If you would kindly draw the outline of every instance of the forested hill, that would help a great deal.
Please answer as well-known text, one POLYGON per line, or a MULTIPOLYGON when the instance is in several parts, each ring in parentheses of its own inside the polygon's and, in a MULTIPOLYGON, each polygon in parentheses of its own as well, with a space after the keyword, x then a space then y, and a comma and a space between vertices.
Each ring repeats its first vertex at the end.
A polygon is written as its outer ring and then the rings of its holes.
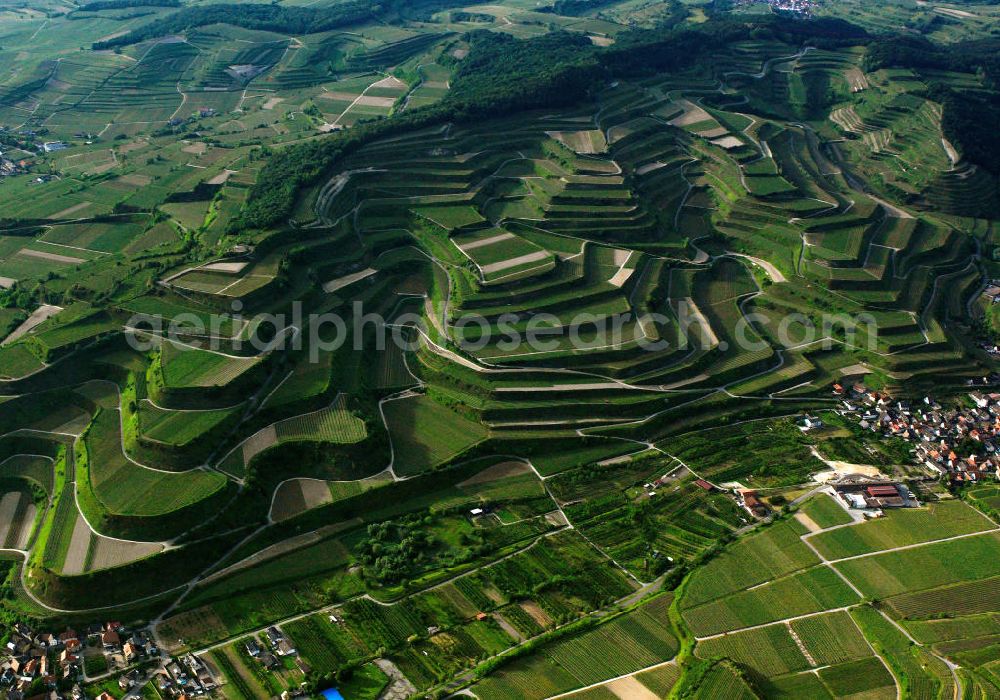
POLYGON ((348 0, 332 6, 322 8, 300 7, 285 7, 268 4, 217 4, 189 7, 140 27, 120 36, 94 43, 94 50, 101 50, 138 43, 150 39, 180 33, 193 28, 219 23, 225 23, 249 29, 271 31, 292 34, 307 34, 325 31, 375 18, 383 11, 383 5, 371 0, 348 0))
POLYGON ((287 221, 299 189, 316 181, 337 158, 373 138, 438 123, 468 121, 521 110, 547 108, 569 104, 583 99, 595 82, 684 66, 704 55, 743 39, 772 37, 820 45, 855 44, 868 39, 863 29, 839 20, 800 21, 768 16, 751 21, 723 20, 699 27, 682 26, 628 32, 609 48, 595 47, 584 35, 556 32, 529 40, 518 40, 507 35, 477 31, 469 34, 470 54, 460 63, 448 97, 432 107, 418 109, 283 150, 274 155, 262 171, 241 214, 232 224, 234 229, 268 227, 287 221))

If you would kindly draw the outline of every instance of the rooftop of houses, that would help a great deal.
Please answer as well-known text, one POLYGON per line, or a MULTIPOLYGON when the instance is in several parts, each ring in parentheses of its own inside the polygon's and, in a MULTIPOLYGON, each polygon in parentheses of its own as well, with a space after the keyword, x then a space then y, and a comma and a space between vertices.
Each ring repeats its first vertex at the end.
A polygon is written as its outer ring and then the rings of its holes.
POLYGON ((833 388, 847 410, 855 413, 862 428, 890 437, 902 438, 912 444, 917 461, 933 472, 945 475, 955 482, 976 481, 988 478, 1000 478, 1000 392, 971 391, 967 396, 967 405, 946 409, 929 397, 916 401, 896 399, 858 384, 847 387, 836 384, 833 388))

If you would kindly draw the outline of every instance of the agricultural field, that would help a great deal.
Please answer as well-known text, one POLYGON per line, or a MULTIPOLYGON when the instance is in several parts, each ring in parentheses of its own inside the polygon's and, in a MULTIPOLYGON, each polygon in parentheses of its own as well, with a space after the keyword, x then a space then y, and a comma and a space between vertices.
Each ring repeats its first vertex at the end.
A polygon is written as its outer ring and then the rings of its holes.
MULTIPOLYGON (((992 438, 1000 317, 992 306, 1000 258, 997 123, 996 6, 981 3, 835 2, 775 13, 767 3, 622 0, 501 1, 492 5, 390 1, 18 0, 0 9, 0 545, 11 558, 0 603, 0 637, 16 622, 57 629, 115 619, 153 631, 170 653, 198 652, 224 681, 220 695, 237 700, 338 688, 344 697, 415 696, 634 698, 936 698, 1000 694, 998 491, 992 438), (830 497, 832 480, 878 474, 913 491, 921 506, 863 514, 830 497), (944 415, 960 406, 978 425, 909 432, 879 414, 944 415), (298 648, 267 671, 245 648, 276 624, 298 648), (911 448, 948 438, 956 454, 936 462, 911 448)), ((111 676, 87 689, 117 691, 111 676)))

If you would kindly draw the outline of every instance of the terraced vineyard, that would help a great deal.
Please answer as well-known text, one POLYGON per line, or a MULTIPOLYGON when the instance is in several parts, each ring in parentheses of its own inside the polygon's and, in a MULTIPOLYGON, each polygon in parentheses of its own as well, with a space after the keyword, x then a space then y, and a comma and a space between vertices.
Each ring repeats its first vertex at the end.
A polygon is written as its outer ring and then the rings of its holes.
MULTIPOLYGON (((994 389, 997 321, 988 282, 998 277, 997 76, 993 5, 838 2, 775 15, 767 4, 582 0, 469 6, 438 0, 332 3, 72 2, 25 0, 0 12, 0 545, 18 560, 0 602, 4 619, 86 626, 95 614, 143 623, 166 651, 201 653, 222 676, 224 697, 254 698, 339 685, 358 696, 471 693, 478 697, 992 697, 1000 692, 997 616, 998 492, 989 482, 962 489, 918 462, 878 415, 887 402, 910 400, 915 410, 963 401, 971 383, 994 389), (922 505, 867 522, 820 482, 857 471, 904 480, 922 505), (306 665, 265 670, 241 643, 278 623, 306 665), (870 413, 841 398, 838 386, 881 393, 870 413)), ((995 447, 970 433, 951 460, 985 457, 995 447)))

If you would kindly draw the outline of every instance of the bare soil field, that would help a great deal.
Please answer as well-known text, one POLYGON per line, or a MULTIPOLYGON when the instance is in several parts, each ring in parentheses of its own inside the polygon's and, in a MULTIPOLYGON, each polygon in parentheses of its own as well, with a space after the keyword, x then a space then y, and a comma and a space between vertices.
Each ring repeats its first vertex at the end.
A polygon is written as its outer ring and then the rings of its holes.
POLYGON ((363 95, 357 98, 356 103, 357 105, 382 107, 391 107, 396 103, 396 98, 388 97, 382 97, 363 95))
POLYGON ((163 548, 159 545, 154 543, 136 543, 120 541, 98 536, 95 546, 96 547, 91 566, 91 570, 109 568, 121 565, 158 553, 163 548))
POLYGON ((220 185, 225 183, 236 171, 226 169, 217 175, 207 181, 206 180, 206 184, 213 185, 220 185))
POLYGON ((797 512, 794 517, 797 520, 811 532, 814 532, 822 529, 813 519, 806 514, 801 512, 797 512))
POLYGON ((18 549, 26 550, 34 526, 37 513, 37 506, 33 503, 28 503, 24 511, 21 520, 20 525, 12 546, 18 549))
POLYGON ((483 266, 481 269, 484 274, 489 274, 512 268, 524 264, 541 261, 547 259, 550 254, 546 251, 537 251, 524 255, 483 266))
POLYGON ((11 492, 4 495, 0 501, 0 543, 5 542, 10 531, 14 523, 14 519, 17 512, 21 497, 20 492, 11 492))
POLYGON ((743 146, 743 142, 738 138, 734 136, 729 135, 712 140, 711 143, 724 149, 729 150, 743 146))
POLYGON ((25 248, 23 248, 16 254, 21 256, 30 257, 73 265, 80 264, 86 262, 84 259, 76 257, 41 251, 25 248))
POLYGON ((61 307, 44 304, 39 307, 1 343, 5 345, 12 343, 63 309, 61 307))
POLYGON ((499 242, 516 237, 511 232, 505 232, 495 236, 471 242, 463 245, 457 246, 464 251, 467 251, 499 242))
POLYGON ((710 120, 711 116, 701 107, 688 100, 680 100, 676 105, 684 110, 683 114, 676 117, 668 123, 672 126, 681 127, 686 126, 700 122, 710 120))
POLYGON ((88 552, 92 533, 83 516, 78 513, 68 551, 61 572, 66 575, 76 575, 84 572, 88 552))
POLYGON ((253 457, 277 443, 277 434, 273 425, 262 429, 246 440, 243 444, 242 449, 244 464, 249 464, 253 457))
POLYGON ((299 478, 283 482, 275 493, 271 510, 271 518, 279 522, 321 505, 332 502, 333 498, 328 483, 322 480, 305 478, 299 478))
POLYGON ((247 262, 217 262, 204 265, 201 269, 219 272, 236 274, 242 271, 248 264, 247 262))
POLYGON ((659 696, 648 689, 638 680, 633 675, 606 683, 605 687, 622 700, 658 700, 659 696))

